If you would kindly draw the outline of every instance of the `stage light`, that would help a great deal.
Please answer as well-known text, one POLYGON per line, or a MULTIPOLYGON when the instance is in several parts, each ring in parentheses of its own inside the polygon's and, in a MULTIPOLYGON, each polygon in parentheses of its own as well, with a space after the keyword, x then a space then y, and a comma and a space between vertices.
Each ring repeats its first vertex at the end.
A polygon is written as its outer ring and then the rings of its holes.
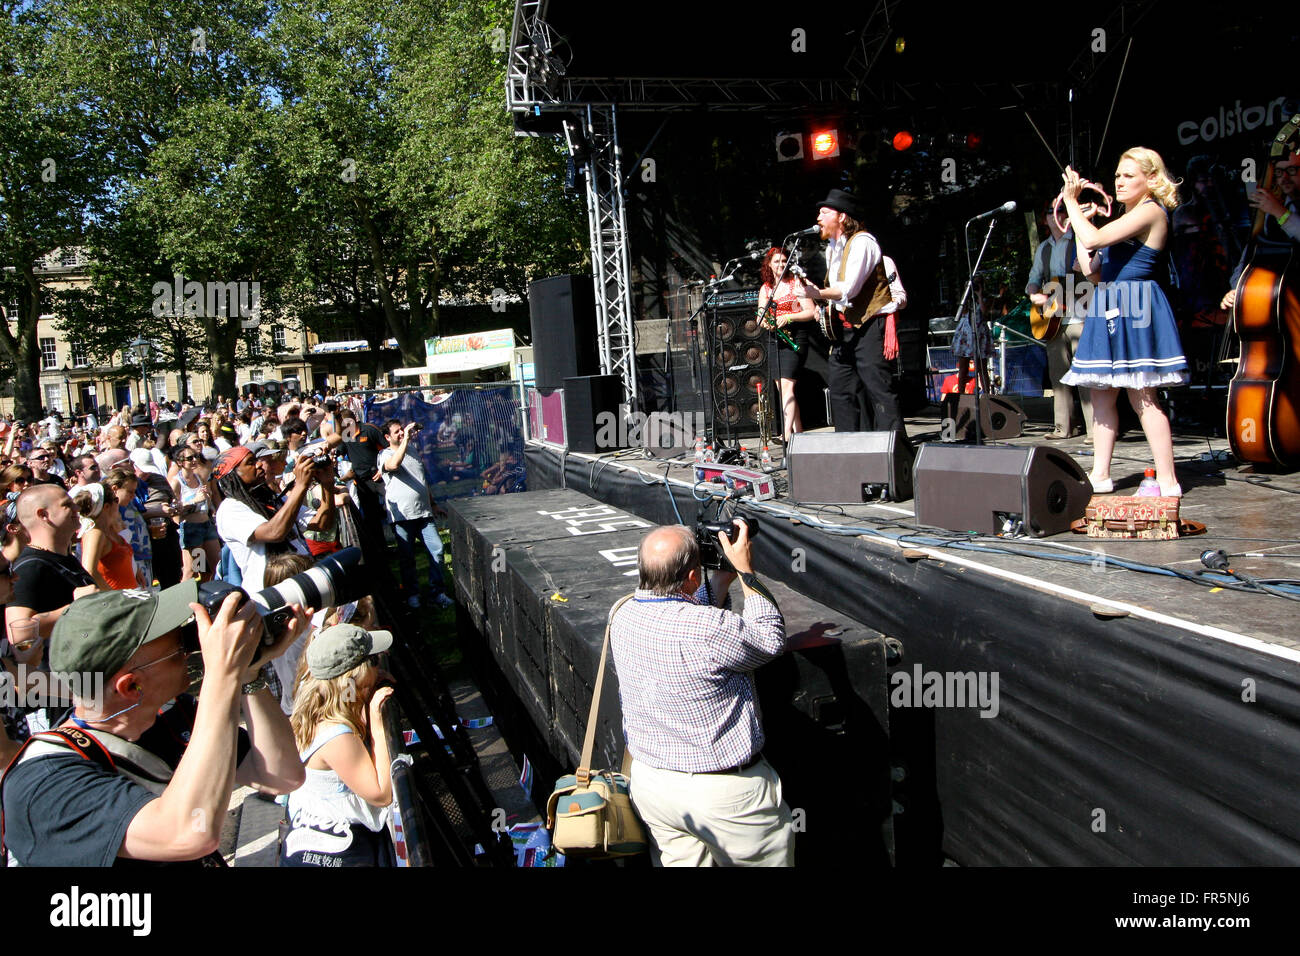
POLYGON ((775 136, 775 144, 778 162, 783 162, 801 159, 804 155, 801 133, 780 132, 775 136))
POLYGON ((913 134, 905 130, 900 130, 893 135, 892 142, 893 148, 897 151, 905 151, 913 145, 914 141, 913 134))
POLYGON ((969 132, 966 137, 966 147, 971 150, 975 150, 979 148, 982 142, 982 135, 977 132, 969 132))
POLYGON ((894 49, 897 54, 903 54, 905 47, 905 41, 904 37, 900 36, 895 39, 894 49))
POLYGON ((838 130, 823 130, 812 134, 813 159, 824 159, 836 157, 840 152, 839 145, 838 130))

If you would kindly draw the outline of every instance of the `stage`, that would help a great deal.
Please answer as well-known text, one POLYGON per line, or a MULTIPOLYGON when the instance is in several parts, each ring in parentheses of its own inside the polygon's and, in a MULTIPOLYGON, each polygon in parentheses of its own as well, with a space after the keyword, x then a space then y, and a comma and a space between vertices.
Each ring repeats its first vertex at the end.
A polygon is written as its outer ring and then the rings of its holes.
MULTIPOLYGON (((1196 574, 1202 550, 1223 548, 1237 571, 1268 580, 1300 577, 1300 524, 1291 496, 1300 492, 1296 475, 1254 475, 1234 464, 1222 439, 1175 437, 1183 517, 1206 523, 1207 534, 1170 541, 1104 541, 1069 532, 1042 539, 1002 539, 918 528, 910 502, 798 509, 785 500, 740 503, 739 511, 761 520, 755 555, 757 571, 902 646, 889 665, 890 712, 880 726, 889 737, 895 864, 927 866, 950 859, 962 864, 1295 864, 1300 862, 1300 648, 1292 603, 1283 597, 1206 586, 1170 573, 1196 574), (996 705, 978 707, 919 689, 956 674, 974 675, 995 690, 996 705)), ((654 523, 693 522, 699 509, 690 463, 649 460, 638 450, 602 456, 578 455, 533 442, 526 448, 530 489, 570 488, 654 523)), ((1112 470, 1118 494, 1137 487, 1148 451, 1139 431, 1121 439, 1112 470)), ((912 441, 938 440, 939 420, 909 418, 912 441)), ((1056 443, 1088 470, 1090 448, 1079 439, 1056 443)), ((1031 422, 1015 444, 1038 444, 1046 429, 1031 422)))

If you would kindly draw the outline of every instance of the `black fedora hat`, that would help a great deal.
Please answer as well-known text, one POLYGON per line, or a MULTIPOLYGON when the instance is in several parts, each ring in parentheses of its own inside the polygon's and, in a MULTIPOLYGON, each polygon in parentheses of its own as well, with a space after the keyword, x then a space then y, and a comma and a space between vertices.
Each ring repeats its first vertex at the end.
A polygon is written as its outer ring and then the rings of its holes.
POLYGON ((152 427, 153 423, 149 415, 145 414, 135 414, 130 421, 130 428, 145 426, 152 427))
POLYGON ((826 198, 817 204, 818 208, 826 207, 846 214, 860 222, 863 217, 862 208, 859 203, 857 197, 848 191, 832 188, 826 198))

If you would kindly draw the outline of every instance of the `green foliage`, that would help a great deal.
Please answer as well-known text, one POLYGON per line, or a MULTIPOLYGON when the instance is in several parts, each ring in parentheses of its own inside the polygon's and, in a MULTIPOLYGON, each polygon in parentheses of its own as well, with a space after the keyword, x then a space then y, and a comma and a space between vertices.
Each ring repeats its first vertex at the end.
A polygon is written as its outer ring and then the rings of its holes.
MULTIPOLYGON (((563 156, 556 141, 516 138, 504 104, 505 53, 492 51, 493 30, 508 27, 512 5, 504 0, 301 0, 271 6, 238 0, 158 4, 145 0, 50 0, 23 6, 0 26, 0 133, 7 147, 0 197, 5 262, 29 262, 58 246, 86 244, 95 260, 90 290, 60 297, 64 332, 85 342, 99 362, 142 333, 162 347, 159 365, 181 369, 211 362, 215 391, 233 392, 235 356, 244 333, 239 316, 154 314, 154 283, 184 280, 261 283, 263 321, 300 314, 307 322, 343 319, 375 342, 396 336, 408 364, 422 363, 424 338, 437 332, 439 297, 487 299, 495 288, 523 296, 528 279, 579 267, 584 257, 583 209, 562 195, 563 156), (52 189, 39 182, 41 158, 53 155, 68 174, 52 189)), ((32 365, 38 360, 33 323, 30 349, 0 330, 0 353, 32 365)), ((23 291, 22 270, 6 275, 5 302, 23 291)), ((49 305, 23 300, 34 321, 49 305)))

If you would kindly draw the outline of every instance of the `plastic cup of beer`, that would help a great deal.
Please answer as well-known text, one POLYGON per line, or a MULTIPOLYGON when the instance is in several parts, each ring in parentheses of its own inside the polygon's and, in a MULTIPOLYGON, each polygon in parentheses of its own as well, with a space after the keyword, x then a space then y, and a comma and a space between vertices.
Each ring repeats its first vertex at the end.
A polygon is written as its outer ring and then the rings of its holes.
POLYGON ((16 661, 23 663, 30 662, 38 656, 41 650, 42 642, 39 632, 39 623, 33 619, 15 622, 9 625, 9 641, 16 661))

